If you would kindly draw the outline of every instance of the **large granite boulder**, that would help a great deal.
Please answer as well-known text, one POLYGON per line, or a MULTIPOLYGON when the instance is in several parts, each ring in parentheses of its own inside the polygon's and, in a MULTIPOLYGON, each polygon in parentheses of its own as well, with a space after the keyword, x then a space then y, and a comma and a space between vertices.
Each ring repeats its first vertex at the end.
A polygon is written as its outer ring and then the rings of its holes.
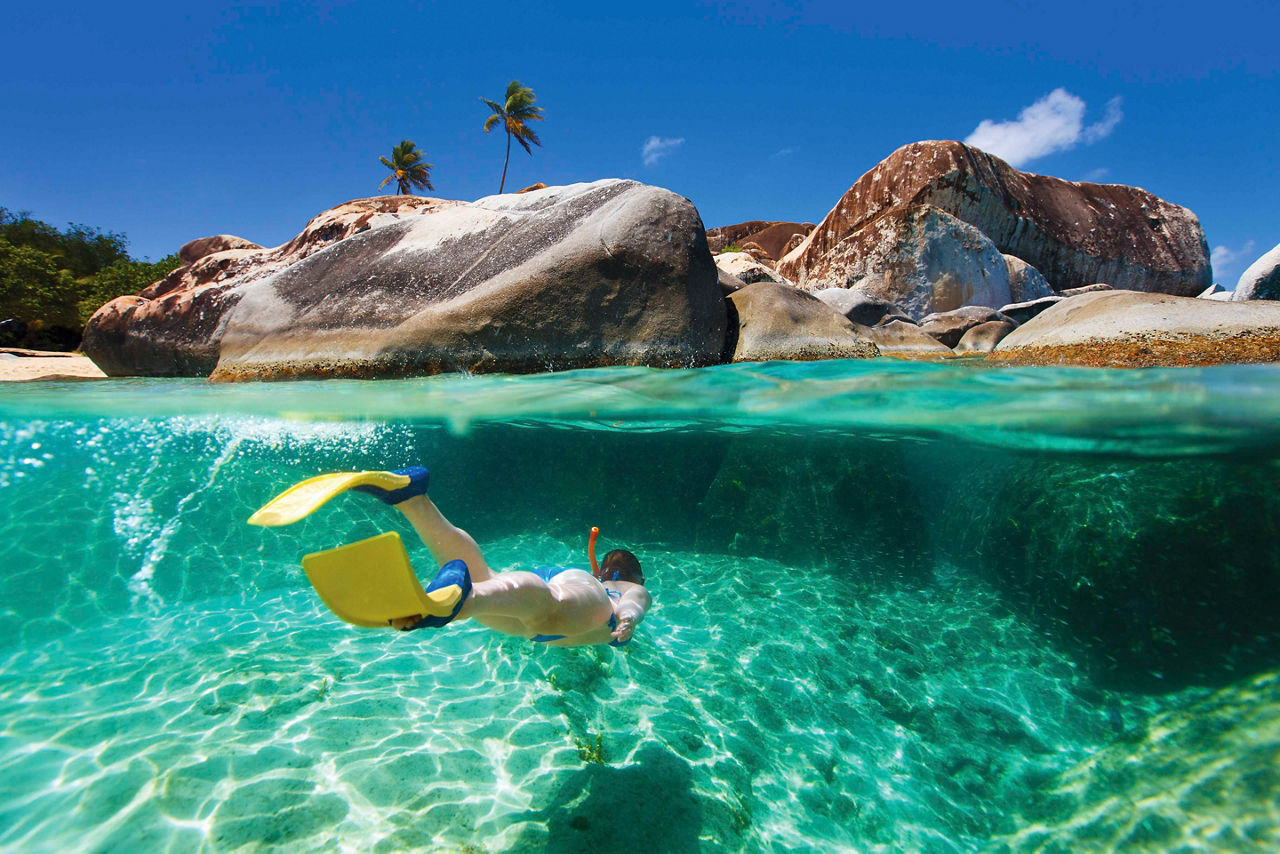
POLYGON ((731 358, 733 362, 784 360, 802 361, 844 358, 874 358, 880 354, 865 328, 856 325, 815 297, 789 286, 770 282, 759 282, 740 289, 727 298, 730 308, 730 338, 734 341, 731 358))
POLYGON ((822 258, 820 274, 810 267, 801 270, 808 278, 799 286, 806 292, 835 287, 848 287, 896 304, 915 321, 933 312, 946 311, 970 304, 997 307, 1011 302, 1007 262, 994 244, 978 230, 934 206, 921 206, 892 211, 845 236, 838 246, 822 258))
POLYGON ((936 207, 977 228, 1001 250, 1034 266, 1057 291, 1104 280, 1118 288, 1194 296, 1212 282, 1208 248, 1198 219, 1189 211, 1135 187, 1078 183, 1018 171, 994 156, 954 141, 925 141, 904 146, 859 179, 804 242, 780 261, 778 271, 807 291, 845 283, 851 254, 844 242, 887 214, 925 205, 936 207))
POLYGON ((770 260, 775 262, 815 228, 814 223, 802 223, 767 221, 752 221, 739 224, 708 229, 706 233, 711 252, 720 253, 728 245, 744 246, 749 243, 756 244, 765 252, 770 260))
POLYGON ((1279 244, 1252 264, 1240 277, 1232 297, 1233 301, 1262 300, 1280 300, 1280 246, 1279 244))
POLYGON ((183 264, 191 264, 209 255, 230 250, 259 250, 264 247, 245 239, 232 235, 215 235, 189 241, 180 248, 178 253, 179 259, 183 264))
POLYGON ((1268 362, 1280 360, 1280 303, 1267 302, 1237 303, 1125 291, 1088 292, 1063 300, 1042 312, 1004 338, 989 358, 1013 363, 1039 365, 1058 364, 1100 367, 1133 367, 1203 365, 1246 362, 1268 362))
POLYGON ((686 366, 717 362, 724 343, 725 308, 699 216, 689 201, 667 191, 628 181, 609 180, 482 199, 468 204, 422 200, 410 210, 364 217, 332 216, 255 264, 248 258, 231 265, 224 280, 150 301, 136 297, 108 304, 90 322, 85 351, 110 374, 212 373, 214 379, 417 375, 460 370, 526 372, 615 364, 686 366), (165 301, 188 300, 166 312, 165 301))

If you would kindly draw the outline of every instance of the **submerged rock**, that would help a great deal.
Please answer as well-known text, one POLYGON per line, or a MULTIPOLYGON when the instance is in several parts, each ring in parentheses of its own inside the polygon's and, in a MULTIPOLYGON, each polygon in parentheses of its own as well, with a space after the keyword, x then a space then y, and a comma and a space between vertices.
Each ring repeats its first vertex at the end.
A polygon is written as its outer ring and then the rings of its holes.
POLYGON ((1233 300, 1239 301, 1256 300, 1280 300, 1280 246, 1279 244, 1252 264, 1241 276, 1234 291, 1233 300))
POLYGON ((1020 364, 1057 364, 1099 367, 1133 367, 1198 365, 1280 361, 1280 304, 1263 302, 1245 304, 1124 291, 1101 291, 1070 297, 1044 311, 1007 336, 991 355, 992 359, 1020 364))
POLYGON ((1028 457, 1001 468, 974 469, 952 494, 940 540, 958 563, 979 571, 1015 607, 1070 648, 1082 650, 1090 669, 1110 685, 1148 690, 1174 690, 1190 683, 1221 683, 1241 677, 1260 665, 1274 664, 1280 654, 1280 588, 1275 573, 1280 563, 1280 496, 1271 467, 1251 462, 1188 459, 1119 463, 1028 457), (980 506, 971 496, 983 495, 980 506))
POLYGON ((1018 171, 998 158, 956 141, 923 141, 900 148, 858 180, 802 244, 778 262, 779 272, 809 291, 845 282, 850 253, 844 244, 851 237, 883 217, 923 205, 938 208, 978 229, 1002 251, 1034 266, 1057 291, 1105 280, 1119 288, 1193 296, 1212 282, 1208 248, 1198 219, 1189 211, 1135 187, 1079 183, 1018 171))
POLYGON ((736 337, 731 358, 733 362, 780 360, 813 360, 843 358, 874 358, 880 354, 865 328, 855 324, 812 295, 801 292, 790 286, 769 282, 760 282, 745 287, 729 296, 731 325, 736 318, 736 337))
POLYGON ((1100 850, 1119 851, 1280 851, 1280 826, 1275 819, 1275 794, 1280 782, 1280 671, 1271 671, 1223 689, 1202 700, 1162 714, 1122 734, 1114 743, 1062 774, 1041 789, 1029 793, 1022 808, 1018 831, 992 840, 992 851, 1023 852, 1100 850))
POLYGON ((700 219, 690 202, 667 191, 629 181, 609 180, 482 199, 470 204, 422 201, 415 215, 351 217, 328 212, 329 223, 308 230, 254 266, 232 268, 224 281, 150 301, 136 297, 108 304, 90 321, 85 351, 110 374, 170 373, 175 362, 190 376, 212 371, 214 380, 342 376, 397 376, 457 371, 529 372, 601 365, 697 366, 718 360, 723 345, 725 309, 700 219), (170 298, 189 301, 187 305, 164 305, 170 298), (318 247, 332 233, 340 239, 318 247))

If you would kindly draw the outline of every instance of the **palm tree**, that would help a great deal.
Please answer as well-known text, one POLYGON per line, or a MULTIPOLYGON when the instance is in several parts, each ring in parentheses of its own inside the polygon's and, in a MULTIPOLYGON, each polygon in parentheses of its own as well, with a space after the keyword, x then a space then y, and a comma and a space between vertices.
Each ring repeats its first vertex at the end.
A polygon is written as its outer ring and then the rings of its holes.
POLYGON ((429 170, 434 166, 422 160, 423 153, 412 140, 403 140, 397 145, 393 147, 391 159, 384 156, 380 157, 380 162, 393 172, 379 186, 379 190, 392 180, 396 180, 398 193, 402 195, 408 195, 412 187, 424 188, 428 190, 435 190, 430 181, 429 170))
POLYGON ((543 120, 543 108, 532 105, 537 97, 530 88, 524 87, 516 80, 512 80, 506 90, 505 104, 501 105, 487 99, 481 99, 494 113, 485 120, 484 129, 486 133, 501 122, 507 135, 506 155, 499 194, 503 191, 509 158, 511 140, 513 136, 528 153, 532 154, 529 143, 541 146, 537 134, 525 124, 530 120, 543 120))

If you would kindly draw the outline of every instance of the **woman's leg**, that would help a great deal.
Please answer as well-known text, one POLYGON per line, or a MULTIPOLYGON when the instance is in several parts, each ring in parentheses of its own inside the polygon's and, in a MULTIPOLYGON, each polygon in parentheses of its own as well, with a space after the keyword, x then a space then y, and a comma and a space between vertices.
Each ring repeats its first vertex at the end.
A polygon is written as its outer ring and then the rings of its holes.
POLYGON ((473 583, 488 581, 493 575, 474 540, 468 533, 449 522, 426 495, 418 495, 394 505, 411 523, 439 566, 453 559, 460 559, 466 563, 473 583))

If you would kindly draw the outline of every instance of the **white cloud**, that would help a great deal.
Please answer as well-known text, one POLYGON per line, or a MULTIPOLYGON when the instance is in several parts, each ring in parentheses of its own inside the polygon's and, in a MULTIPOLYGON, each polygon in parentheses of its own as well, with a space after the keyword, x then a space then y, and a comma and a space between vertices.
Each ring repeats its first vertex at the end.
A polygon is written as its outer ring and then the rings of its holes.
POLYGON ((647 139, 642 148, 642 160, 645 166, 653 166, 661 159, 667 156, 685 142, 685 138, 665 138, 657 136, 652 136, 647 139))
POLYGON ((1022 111, 1016 121, 997 122, 989 119, 982 120, 965 142, 1004 159, 1016 167, 1055 152, 1067 150, 1079 144, 1092 144, 1108 136, 1123 118, 1121 97, 1113 98, 1107 103, 1103 119, 1085 128, 1083 122, 1086 106, 1084 100, 1059 87, 1022 111))
POLYGON ((1239 250, 1234 250, 1224 245, 1217 246, 1212 249, 1210 261, 1215 274, 1215 278, 1220 278, 1224 271, 1232 271, 1243 264, 1252 263, 1255 244, 1255 240, 1248 240, 1239 250))
POLYGON ((797 152, 799 148, 793 147, 786 147, 774 153, 771 157, 774 159, 781 159, 787 157, 789 157, 797 152))

